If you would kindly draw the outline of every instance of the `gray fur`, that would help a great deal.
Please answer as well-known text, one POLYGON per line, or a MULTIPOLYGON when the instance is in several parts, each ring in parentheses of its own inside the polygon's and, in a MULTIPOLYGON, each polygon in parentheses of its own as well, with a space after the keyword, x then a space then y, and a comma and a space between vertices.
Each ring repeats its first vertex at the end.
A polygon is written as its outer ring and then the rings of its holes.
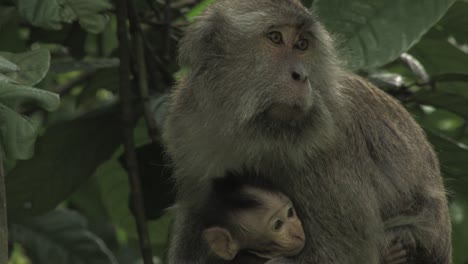
POLYGON ((423 132, 399 103, 364 80, 344 70, 336 56, 331 37, 312 14, 294 0, 218 0, 189 28, 180 46, 180 63, 191 70, 175 87, 171 96, 169 112, 163 137, 176 168, 175 177, 178 189, 178 206, 169 255, 169 264, 210 263, 201 239, 198 209, 212 177, 223 175, 226 170, 240 170, 247 166, 263 172, 293 200, 306 233, 306 247, 298 257, 280 263, 360 263, 381 263, 380 251, 396 238, 402 239, 414 251, 415 263, 451 264, 450 224, 445 193, 437 159, 423 132), (315 40, 304 62, 312 89, 311 101, 313 108, 306 122, 285 129, 258 122, 259 114, 273 101, 278 90, 288 84, 287 63, 273 63, 258 43, 259 36, 271 25, 284 24, 293 25, 306 23, 311 26, 315 40))

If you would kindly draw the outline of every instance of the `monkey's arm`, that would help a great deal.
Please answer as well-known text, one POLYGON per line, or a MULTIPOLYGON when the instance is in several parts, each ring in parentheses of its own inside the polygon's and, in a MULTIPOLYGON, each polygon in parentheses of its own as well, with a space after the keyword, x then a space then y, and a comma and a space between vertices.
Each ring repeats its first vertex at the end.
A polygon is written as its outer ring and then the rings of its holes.
POLYGON ((350 92, 356 106, 362 105, 355 110, 362 113, 353 122, 357 124, 363 136, 370 162, 375 168, 375 173, 372 177, 373 184, 380 204, 381 215, 385 228, 384 246, 389 246, 394 241, 400 241, 406 252, 409 263, 442 264, 451 264, 450 223, 445 192, 437 158, 424 133, 410 115, 398 102, 382 91, 357 77, 353 77, 349 82, 353 88, 350 92))

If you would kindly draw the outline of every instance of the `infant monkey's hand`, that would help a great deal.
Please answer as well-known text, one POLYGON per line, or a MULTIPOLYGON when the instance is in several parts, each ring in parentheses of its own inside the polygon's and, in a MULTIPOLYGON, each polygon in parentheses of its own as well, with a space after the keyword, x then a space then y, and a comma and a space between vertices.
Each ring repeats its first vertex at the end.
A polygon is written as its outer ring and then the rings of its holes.
POLYGON ((406 264, 408 263, 407 252, 403 244, 398 240, 396 240, 384 251, 383 256, 383 264, 406 264))

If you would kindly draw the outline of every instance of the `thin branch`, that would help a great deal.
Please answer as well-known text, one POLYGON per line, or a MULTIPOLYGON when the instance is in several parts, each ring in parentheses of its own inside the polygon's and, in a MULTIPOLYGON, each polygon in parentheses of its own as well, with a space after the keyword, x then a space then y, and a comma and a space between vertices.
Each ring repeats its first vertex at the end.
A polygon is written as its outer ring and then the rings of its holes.
POLYGON ((468 82, 468 74, 458 73, 444 73, 446 74, 442 74, 431 77, 431 81, 434 82, 468 82))
POLYGON ((91 71, 86 71, 82 73, 75 78, 68 82, 56 88, 55 91, 57 91, 61 97, 62 97, 70 93, 73 88, 87 81, 90 77, 96 73, 97 72, 93 70, 91 71))
POLYGON ((156 19, 160 20, 161 19, 160 15, 158 11, 154 6, 151 0, 146 0, 147 4, 153 12, 156 18, 156 19))
POLYGON ((427 86, 431 87, 432 90, 435 90, 437 86, 437 83, 446 82, 468 82, 468 74, 458 73, 443 73, 445 74, 441 74, 430 77, 430 80, 425 82, 416 81, 406 86, 406 87, 410 88, 414 86, 427 86))
POLYGON ((149 60, 150 64, 153 63, 155 64, 155 68, 160 72, 165 83, 165 84, 170 85, 174 83, 174 79, 172 75, 165 66, 163 62, 157 54, 157 53, 151 45, 144 35, 142 35, 142 36, 146 49, 151 57, 151 60, 149 60))
POLYGON ((164 37, 164 50, 163 54, 166 61, 169 61, 170 55, 171 32, 172 31, 171 26, 171 1, 169 0, 165 0, 165 10, 164 17, 166 25, 164 37))
POLYGON ((0 146, 0 263, 8 263, 8 236, 7 215, 6 197, 5 180, 5 175, 3 165, 3 150, 0 146))
POLYGON ((129 15, 132 38, 134 41, 134 46, 136 53, 136 57, 139 89, 140 93, 140 97, 142 101, 144 113, 149 135, 153 142, 155 143, 159 141, 159 132, 154 118, 151 110, 150 103, 148 84, 148 80, 146 64, 145 49, 143 41, 142 32, 139 24, 139 20, 134 3, 135 2, 131 2, 128 7, 129 9, 129 15))
POLYGON ((127 9, 127 0, 116 0, 117 4, 117 21, 118 27, 117 31, 119 43, 119 50, 120 64, 119 68, 120 84, 120 94, 122 117, 124 139, 125 159, 127 165, 131 190, 132 201, 134 209, 141 251, 144 264, 153 264, 152 258, 151 245, 146 222, 141 184, 139 177, 138 167, 135 149, 134 136, 134 131, 135 121, 132 115, 132 100, 130 76, 130 61, 129 46, 127 23, 128 14, 127 9))

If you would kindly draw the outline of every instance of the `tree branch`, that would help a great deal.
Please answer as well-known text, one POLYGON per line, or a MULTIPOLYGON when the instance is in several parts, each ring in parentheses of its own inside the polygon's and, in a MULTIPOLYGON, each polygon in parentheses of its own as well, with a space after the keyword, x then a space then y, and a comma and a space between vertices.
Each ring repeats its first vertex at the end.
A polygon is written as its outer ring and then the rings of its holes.
POLYGON ((5 184, 5 175, 3 165, 3 150, 0 146, 0 263, 8 263, 8 236, 7 215, 6 195, 5 184))
POLYGON ((140 247, 144 264, 153 264, 152 258, 151 245, 149 237, 144 209, 142 190, 139 176, 137 160, 136 156, 133 131, 135 125, 135 121, 132 115, 132 98, 130 76, 130 62, 129 45, 127 23, 128 14, 127 9, 127 0, 116 0, 117 4, 117 32, 119 43, 119 50, 120 64, 119 68, 120 84, 120 94, 124 140, 125 160, 127 164, 132 198, 131 200, 134 208, 137 227, 139 237, 140 247))
POLYGON ((96 71, 92 70, 90 71, 86 71, 82 73, 75 78, 68 82, 60 86, 56 89, 55 90, 59 93, 60 97, 62 97, 66 95, 75 87, 87 81, 92 75, 96 73, 96 71))
POLYGON ((166 25, 165 32, 164 43, 164 57, 166 61, 169 61, 170 53, 171 32, 172 31, 171 26, 171 1, 169 0, 165 0, 165 11, 164 18, 166 25))
POLYGON ((142 35, 142 31, 139 24, 139 19, 135 7, 134 2, 130 2, 128 7, 129 9, 129 15, 132 38, 134 41, 134 46, 136 53, 136 59, 138 76, 138 80, 140 95, 142 101, 145 119, 147 125, 148 133, 153 143, 159 142, 159 132, 150 106, 150 102, 148 85, 148 81, 145 52, 144 49, 145 49, 142 35))

